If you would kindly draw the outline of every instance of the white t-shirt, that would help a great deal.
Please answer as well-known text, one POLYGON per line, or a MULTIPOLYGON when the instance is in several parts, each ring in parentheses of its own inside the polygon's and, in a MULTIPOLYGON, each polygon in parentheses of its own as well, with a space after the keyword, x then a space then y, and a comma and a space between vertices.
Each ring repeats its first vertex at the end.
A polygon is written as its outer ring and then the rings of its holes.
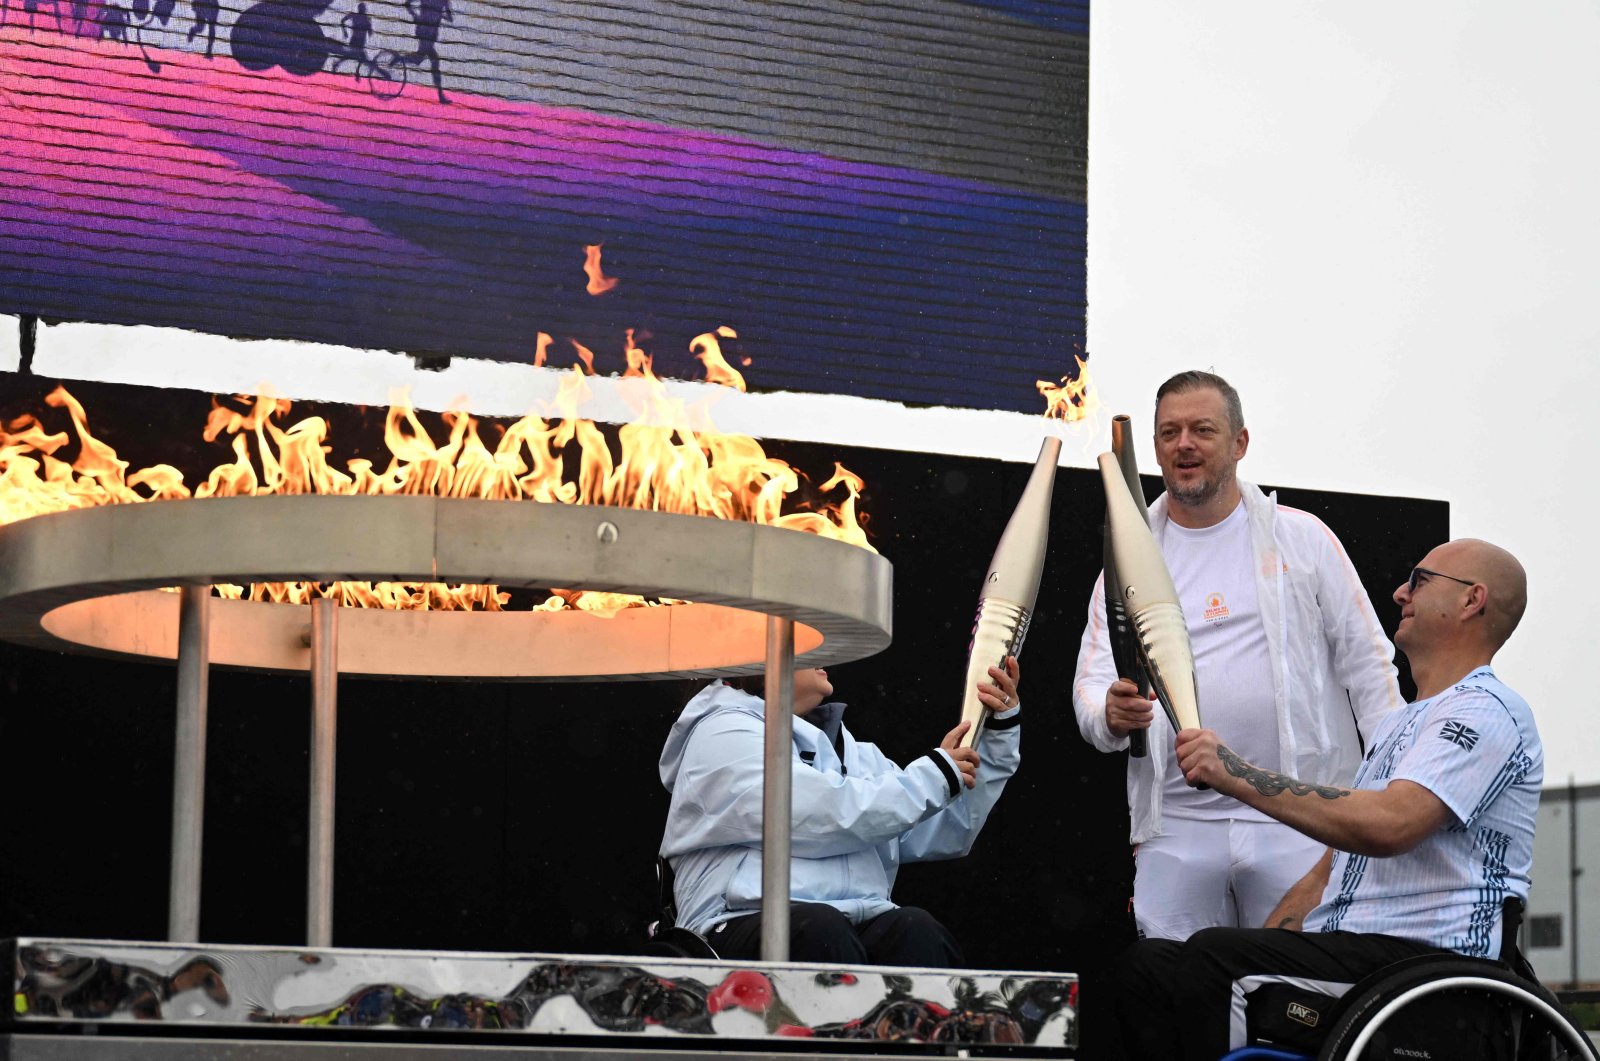
MULTIPOLYGON (((1217 733, 1221 741, 1247 761, 1266 770, 1280 770, 1279 736, 1269 648, 1258 605, 1254 557, 1247 514, 1242 501, 1227 518, 1210 528, 1190 529, 1168 520, 1160 544, 1175 585, 1191 640, 1202 724, 1217 733)), ((1213 791, 1197 791, 1186 784, 1174 760, 1169 757, 1163 796, 1163 813, 1182 818, 1234 818, 1266 821, 1267 815, 1213 791)))

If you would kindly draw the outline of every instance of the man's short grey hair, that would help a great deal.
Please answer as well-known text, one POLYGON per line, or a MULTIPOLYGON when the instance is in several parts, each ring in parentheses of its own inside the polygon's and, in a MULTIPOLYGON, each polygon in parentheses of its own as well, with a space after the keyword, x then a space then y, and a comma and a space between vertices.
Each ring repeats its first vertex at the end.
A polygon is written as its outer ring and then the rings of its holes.
POLYGON ((1173 375, 1159 387, 1156 397, 1156 408, 1167 394, 1180 394, 1202 389, 1215 389, 1224 399, 1232 432, 1236 434, 1245 427, 1240 396, 1233 386, 1216 374, 1199 370, 1190 370, 1173 375))

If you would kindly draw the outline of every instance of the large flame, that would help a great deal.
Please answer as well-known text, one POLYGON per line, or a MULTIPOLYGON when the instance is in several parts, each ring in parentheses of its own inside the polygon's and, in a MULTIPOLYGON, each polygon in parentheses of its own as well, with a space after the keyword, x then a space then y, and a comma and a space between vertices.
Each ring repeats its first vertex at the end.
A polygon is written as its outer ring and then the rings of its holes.
MULTIPOLYGON (((863 481, 839 465, 817 493, 844 498, 811 510, 798 497, 801 475, 750 437, 718 433, 705 414, 670 396, 630 331, 625 348, 634 421, 618 428, 615 451, 600 428, 577 413, 589 393, 584 371, 575 366, 562 377, 552 418, 532 414, 504 428, 490 446, 481 435, 478 420, 462 411, 442 412, 443 437, 438 440, 405 400, 389 408, 383 433, 390 456, 384 468, 367 459, 347 459, 342 470, 330 462, 329 424, 317 415, 290 422, 291 402, 268 395, 214 402, 202 434, 207 442, 228 445, 233 459, 217 465, 191 490, 180 471, 162 463, 128 474, 129 464, 92 434, 82 405, 60 386, 45 399, 48 406, 66 409, 78 446, 71 463, 54 455, 71 441, 66 431, 52 433, 33 415, 23 415, 0 429, 0 525, 51 512, 100 505, 211 497, 289 494, 402 494, 628 507, 747 521, 809 532, 871 549, 856 509, 863 481)), ((277 583, 217 588, 225 596, 297 603, 322 595, 364 607, 500 610, 510 597, 492 585, 330 583, 277 583)), ((651 603, 636 597, 557 590, 543 607, 571 606, 604 612, 651 603)))
POLYGON ((1043 380, 1036 381, 1036 387, 1046 402, 1045 418, 1070 422, 1085 419, 1098 404, 1098 392, 1091 389, 1090 375, 1084 359, 1075 357, 1077 371, 1074 375, 1063 376, 1059 385, 1043 380))
POLYGON ((747 389, 743 376, 726 361, 721 351, 720 338, 736 339, 737 335, 731 327, 721 326, 714 332, 702 334, 691 341, 690 349, 705 366, 708 381, 731 387, 743 392, 747 389))
POLYGON ((594 297, 607 293, 616 287, 619 282, 616 278, 604 276, 601 258, 602 245, 585 245, 585 258, 584 271, 587 277, 586 292, 594 297))

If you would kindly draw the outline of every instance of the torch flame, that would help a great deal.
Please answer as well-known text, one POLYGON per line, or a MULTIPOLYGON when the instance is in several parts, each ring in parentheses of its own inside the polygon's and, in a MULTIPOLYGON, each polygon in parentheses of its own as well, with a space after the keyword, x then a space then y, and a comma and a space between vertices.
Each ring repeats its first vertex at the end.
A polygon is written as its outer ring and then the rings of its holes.
POLYGON ((1046 380, 1036 381, 1036 387, 1046 401, 1045 418, 1070 422, 1085 419, 1098 404, 1098 392, 1091 389, 1090 376, 1084 359, 1075 357, 1077 369, 1075 374, 1062 377, 1060 385, 1046 380))
MULTIPOLYGON (((383 431, 390 458, 382 469, 368 459, 349 459, 341 470, 330 463, 329 424, 317 415, 285 425, 292 403, 269 394, 213 402, 202 437, 227 446, 232 458, 211 469, 192 491, 193 498, 286 494, 411 495, 629 507, 760 523, 818 534, 871 550, 857 507, 864 483, 841 465, 816 493, 844 499, 816 506, 795 498, 802 476, 783 460, 768 456, 754 438, 720 433, 667 392, 630 330, 627 340, 628 374, 639 379, 626 393, 637 418, 617 429, 615 448, 596 424, 577 413, 589 390, 584 372, 575 365, 562 376, 552 419, 531 414, 505 427, 488 445, 475 418, 460 410, 440 413, 444 434, 439 440, 402 395, 388 410, 383 431)), ((50 433, 33 415, 20 416, 0 429, 0 524, 70 508, 190 498, 181 471, 163 463, 128 473, 128 462, 91 433, 83 407, 60 386, 45 399, 48 406, 66 409, 78 446, 71 464, 54 455, 70 442, 67 432, 50 433)), ((217 587, 222 596, 302 604, 319 595, 360 607, 500 610, 511 597, 493 586, 396 583, 288 583, 217 587)), ((676 602, 574 590, 555 590, 543 607, 573 606, 606 615, 624 607, 676 602)), ((700 337, 709 371, 720 358, 715 336, 734 337, 730 328, 700 337)))

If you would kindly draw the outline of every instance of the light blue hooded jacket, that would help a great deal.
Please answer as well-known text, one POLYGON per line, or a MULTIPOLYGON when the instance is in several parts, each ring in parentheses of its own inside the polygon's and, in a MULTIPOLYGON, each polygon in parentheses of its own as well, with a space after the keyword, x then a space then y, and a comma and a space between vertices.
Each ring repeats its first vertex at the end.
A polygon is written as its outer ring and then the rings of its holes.
MULTIPOLYGON (((948 753, 935 749, 901 769, 870 743, 857 742, 841 722, 844 705, 835 702, 794 720, 791 901, 832 905, 858 924, 895 908, 890 896, 900 862, 954 858, 966 855, 1020 760, 1020 705, 992 716, 978 744, 981 762, 974 789, 966 790, 948 753)), ((672 797, 660 851, 673 865, 678 925, 703 934, 724 920, 760 911, 764 700, 716 681, 692 699, 673 726, 660 758, 660 777, 672 797)))

